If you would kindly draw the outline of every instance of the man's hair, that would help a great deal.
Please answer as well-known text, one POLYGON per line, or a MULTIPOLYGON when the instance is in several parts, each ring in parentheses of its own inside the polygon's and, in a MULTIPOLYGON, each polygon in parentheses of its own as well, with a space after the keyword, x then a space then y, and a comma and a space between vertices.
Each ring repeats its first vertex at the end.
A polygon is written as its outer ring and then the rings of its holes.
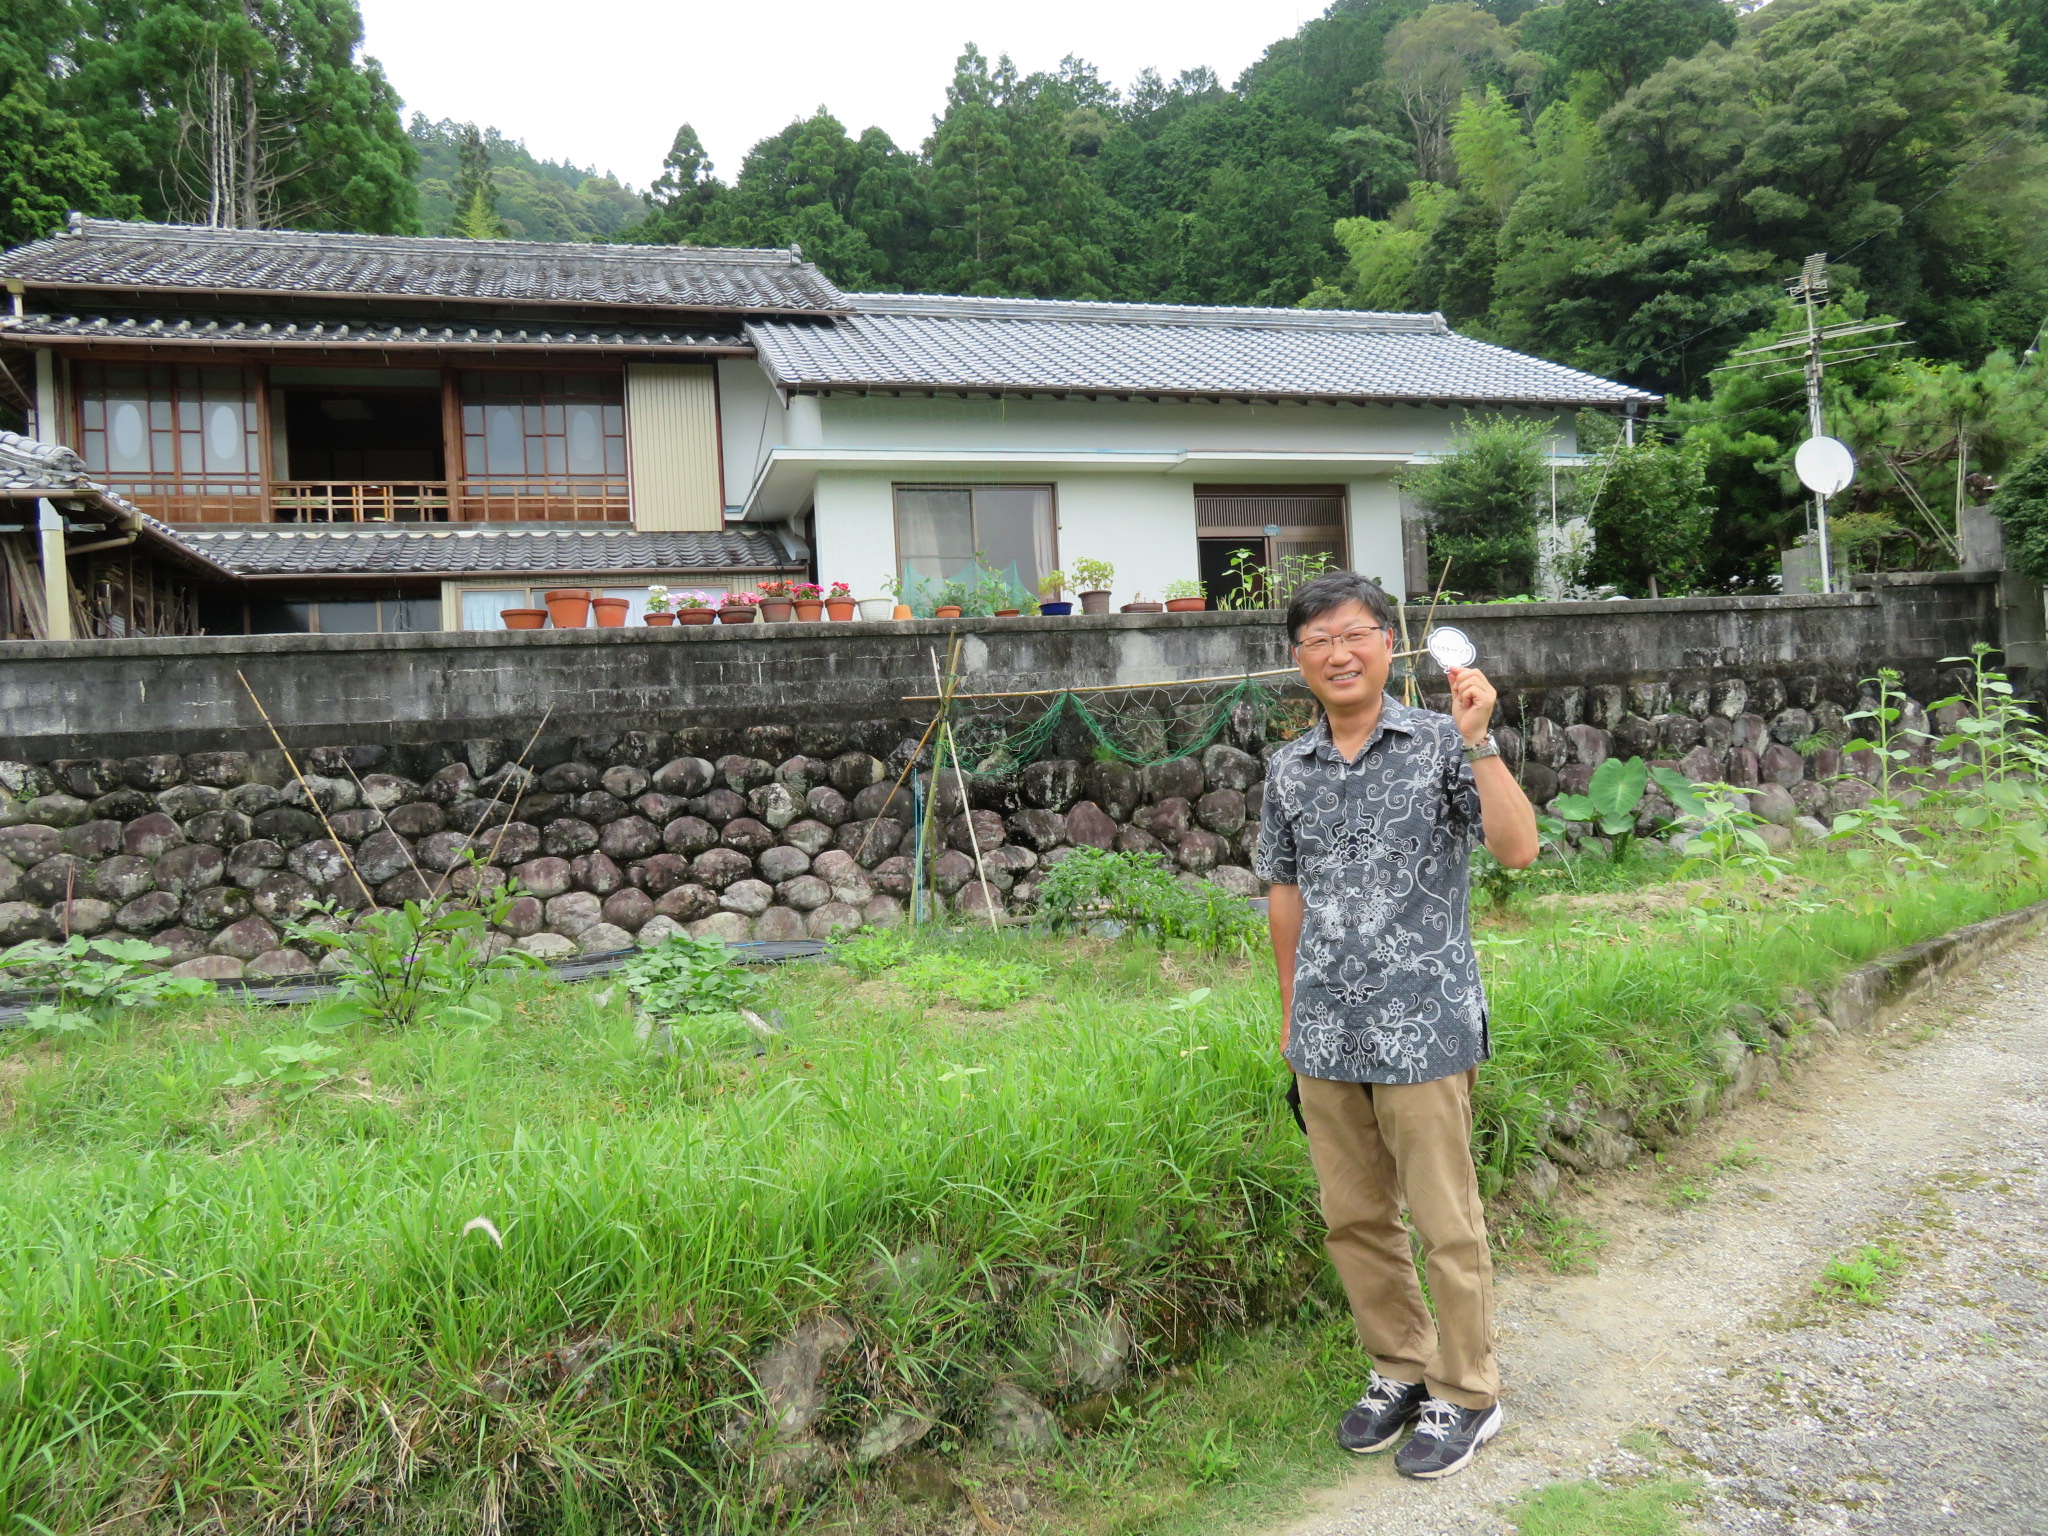
POLYGON ((1351 603, 1361 603, 1379 624, 1392 631, 1397 621, 1392 602, 1376 582, 1350 571, 1339 571, 1318 576, 1298 589, 1287 608, 1286 623, 1290 643, 1298 642, 1301 630, 1308 623, 1351 603))

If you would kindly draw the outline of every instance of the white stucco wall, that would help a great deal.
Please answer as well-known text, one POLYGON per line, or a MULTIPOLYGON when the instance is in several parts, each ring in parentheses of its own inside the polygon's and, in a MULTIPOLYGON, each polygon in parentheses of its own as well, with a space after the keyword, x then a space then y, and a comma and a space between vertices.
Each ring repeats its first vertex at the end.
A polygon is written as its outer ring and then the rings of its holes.
POLYGON ((1349 523, 1348 532, 1351 568, 1378 581, 1390 595, 1405 596, 1400 498, 1394 474, 1347 482, 1349 523))
POLYGON ((724 500, 729 506, 743 503, 771 449, 789 442, 787 414, 758 364, 750 358, 728 358, 717 361, 718 403, 724 471, 724 500))
POLYGON ((1081 557, 1107 562, 1116 568, 1113 603, 1129 602, 1141 595, 1145 600, 1160 601, 1167 582, 1199 577, 1193 482, 1185 480, 1132 475, 1073 475, 1054 481, 1059 530, 1057 550, 1062 569, 1069 571, 1081 557))
POLYGON ((895 541, 892 475, 825 471, 818 476, 813 525, 820 580, 824 583, 846 581, 861 598, 884 596, 883 580, 895 575, 895 541))

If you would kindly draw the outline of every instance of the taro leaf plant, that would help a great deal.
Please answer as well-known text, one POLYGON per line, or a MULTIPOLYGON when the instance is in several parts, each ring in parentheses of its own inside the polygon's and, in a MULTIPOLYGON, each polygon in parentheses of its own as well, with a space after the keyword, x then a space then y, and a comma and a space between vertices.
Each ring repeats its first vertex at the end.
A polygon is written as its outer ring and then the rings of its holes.
POLYGON ((389 1029, 408 1029, 432 1015, 453 1023, 493 1025, 502 1017, 502 1006, 481 991, 487 981, 512 971, 542 967, 537 958, 516 952, 491 952, 490 928, 504 921, 517 892, 507 887, 480 893, 472 905, 443 905, 408 901, 400 907, 360 914, 351 926, 341 927, 338 909, 326 903, 308 908, 309 919, 290 925, 289 937, 310 942, 341 956, 336 997, 312 1009, 307 1018, 312 1027, 331 1030, 367 1021, 389 1029))
POLYGON ((1611 861, 1618 864, 1626 859, 1635 840, 1640 806, 1653 779, 1674 806, 1688 817, 1705 818, 1709 810, 1690 781, 1669 767, 1650 768, 1640 756, 1624 760, 1610 756, 1595 768, 1585 795, 1561 794, 1552 802, 1552 810, 1569 821, 1595 824, 1612 842, 1611 861))
POLYGON ((91 1031, 125 1011, 151 1006, 175 998, 213 995, 214 982, 201 978, 168 976, 151 968, 171 958, 172 951, 139 938, 101 939, 72 935, 59 945, 32 939, 0 953, 0 988, 55 991, 55 1000, 30 1007, 23 1021, 31 1030, 60 1035, 91 1031))

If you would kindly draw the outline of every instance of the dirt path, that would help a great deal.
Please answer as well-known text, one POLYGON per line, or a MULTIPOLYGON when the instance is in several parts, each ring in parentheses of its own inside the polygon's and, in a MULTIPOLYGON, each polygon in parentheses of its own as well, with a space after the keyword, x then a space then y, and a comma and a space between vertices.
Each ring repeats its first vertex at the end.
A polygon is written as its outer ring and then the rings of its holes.
POLYGON ((1928 999, 1876 1034, 1848 1041, 1808 1063, 1787 1083, 1715 1124, 1667 1172, 1620 1175, 1575 1207, 1612 1236, 1596 1275, 1563 1277, 1523 1270, 1499 1283, 1499 1329, 1510 1426, 1466 1473, 1437 1486, 1400 1480, 1382 1456, 1269 1536, 1483 1536, 1514 1530, 1502 1507, 1518 1493, 1554 1480, 1645 1473, 1651 1464, 1623 1439, 1707 1486, 1697 1525, 1714 1533, 2048 1533, 2048 938, 2038 937, 1928 999), (1831 1258, 1884 1243, 1906 1257, 1874 1307, 1817 1301, 1814 1284, 1831 1258), (1705 1196, 1697 1205, 1673 1196, 1684 1179, 1705 1196))

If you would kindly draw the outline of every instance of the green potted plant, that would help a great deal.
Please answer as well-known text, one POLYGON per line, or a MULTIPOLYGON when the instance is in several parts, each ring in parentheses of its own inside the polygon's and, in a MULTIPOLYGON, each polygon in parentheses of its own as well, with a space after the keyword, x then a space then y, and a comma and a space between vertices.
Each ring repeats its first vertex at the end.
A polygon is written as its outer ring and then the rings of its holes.
POLYGON ((956 618, 960 617, 969 598, 970 586, 963 580, 957 578, 941 584, 934 607, 934 618, 956 618))
POLYGON ((1112 563, 1088 559, 1074 561, 1072 580, 1079 594, 1083 613, 1090 615, 1106 615, 1110 610, 1111 584, 1115 575, 1112 563))
POLYGON ((649 587, 644 607, 643 622, 650 627, 666 627, 674 624, 676 616, 671 607, 672 600, 670 590, 664 585, 655 584, 649 587))
POLYGON ((906 620, 915 616, 909 600, 909 582, 901 575, 884 577, 879 585, 885 597, 862 600, 860 612, 864 619, 881 619, 906 620))
POLYGON ((677 622, 682 625, 698 626, 716 623, 718 616, 711 604, 705 597, 696 593, 683 593, 673 599, 677 622))
POLYGON ((1042 576, 1038 584, 1039 610, 1041 614, 1049 616, 1063 616, 1072 614, 1073 608, 1072 602, 1061 600, 1066 580, 1064 573, 1055 569, 1042 576))
POLYGON ((1164 611, 1164 606, 1161 602, 1143 600, 1141 591, 1133 594, 1133 600, 1121 606, 1120 611, 1124 613, 1159 613, 1164 611))
POLYGON ((1207 600, 1206 586, 1202 581, 1182 579, 1168 583, 1164 590, 1166 612, 1201 611, 1206 608, 1207 600))

